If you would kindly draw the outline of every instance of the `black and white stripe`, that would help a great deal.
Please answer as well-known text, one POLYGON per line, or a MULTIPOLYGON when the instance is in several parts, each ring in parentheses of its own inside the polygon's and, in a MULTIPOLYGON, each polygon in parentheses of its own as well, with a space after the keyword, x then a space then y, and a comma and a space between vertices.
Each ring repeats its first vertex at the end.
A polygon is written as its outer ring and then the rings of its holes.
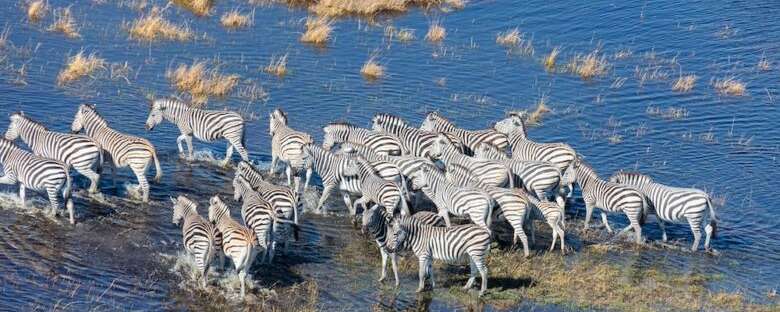
POLYGON ((342 173, 346 180, 355 179, 359 179, 361 197, 356 201, 351 209, 354 215, 359 204, 365 211, 370 203, 375 203, 387 210, 388 214, 394 214, 397 208, 403 215, 409 215, 410 211, 406 204, 402 186, 391 181, 388 181, 378 176, 374 171, 373 167, 361 155, 356 155, 343 169, 342 173))
POLYGON ((500 121, 495 124, 494 129, 508 136, 513 159, 542 161, 550 163, 554 165, 563 172, 576 159, 576 153, 569 145, 562 143, 537 143, 527 138, 526 133, 526 127, 521 115, 513 114, 507 118, 500 121))
POLYGON ((639 173, 627 172, 620 172, 615 174, 610 178, 611 182, 628 185, 638 189, 647 199, 649 204, 655 211, 662 234, 662 241, 667 242, 667 235, 664 223, 688 223, 694 236, 694 241, 691 247, 692 252, 698 250, 701 234, 701 226, 705 217, 709 217, 709 224, 705 226, 706 236, 704 246, 706 250, 710 250, 710 242, 716 231, 718 219, 709 196, 706 192, 693 188, 685 188, 671 187, 655 182, 650 176, 639 173))
POLYGON ((529 211, 529 224, 531 228, 532 237, 531 239, 532 243, 535 243, 535 232, 533 220, 537 220, 546 221, 551 228, 552 232, 552 242, 549 250, 553 251, 556 244, 556 240, 560 237, 560 248, 562 253, 565 252, 565 227, 563 215, 563 209, 555 203, 550 201, 542 200, 532 197, 528 197, 530 210, 529 211))
POLYGON ((148 140, 138 137, 122 133, 110 128, 106 120, 100 116, 93 105, 87 104, 80 105, 72 123, 71 130, 76 133, 83 129, 86 135, 93 139, 105 153, 106 151, 112 160, 113 158, 114 169, 129 166, 136 176, 138 180, 143 202, 148 202, 149 198, 149 184, 145 175, 150 162, 153 161, 156 169, 155 181, 159 181, 162 175, 160 164, 155 148, 148 140))
POLYGON ((238 113, 227 111, 219 111, 194 108, 183 102, 172 98, 160 98, 150 103, 150 111, 145 125, 147 130, 151 130, 165 119, 175 124, 179 128, 181 135, 176 139, 180 155, 185 156, 182 143, 187 143, 187 158, 191 160, 193 156, 192 136, 202 141, 211 142, 220 139, 224 139, 228 141, 226 153, 222 166, 226 165, 230 160, 234 147, 244 161, 248 161, 249 156, 244 144, 244 120, 238 113))
POLYGON ((396 137, 387 133, 365 129, 343 122, 336 122, 328 125, 323 128, 324 134, 324 139, 322 145, 326 150, 330 150, 335 145, 348 142, 363 145, 379 155, 399 155, 403 154, 401 143, 396 137))
POLYGON ((97 192, 100 175, 93 168, 102 164, 102 157, 100 148, 93 140, 86 136, 61 133, 50 131, 44 126, 21 113, 13 113, 10 117, 10 123, 4 137, 12 141, 19 137, 28 146, 35 155, 58 160, 72 167, 90 180, 89 193, 97 192))
POLYGON ((451 263, 468 258, 471 270, 470 277, 463 289, 470 289, 475 282, 477 273, 481 276, 482 282, 479 294, 481 297, 487 289, 488 270, 486 263, 486 257, 489 252, 491 242, 490 233, 486 228, 471 224, 443 228, 427 225, 410 216, 396 216, 393 221, 393 238, 388 247, 389 251, 394 252, 402 248, 410 248, 418 259, 419 271, 419 282, 417 291, 421 292, 424 288, 426 276, 431 276, 431 285, 435 288, 432 266, 432 259, 441 260, 451 263))
POLYGON ((298 225, 298 217, 301 204, 299 200, 299 193, 288 187, 274 184, 267 181, 262 177, 261 172, 249 163, 241 161, 236 168, 235 176, 240 176, 246 180, 257 193, 267 201, 271 203, 275 211, 281 211, 285 219, 292 220, 298 225))
POLYGON ((230 215, 230 210, 220 197, 216 195, 210 199, 209 213, 208 211, 209 220, 214 223, 219 231, 222 235, 222 246, 224 254, 232 260, 241 284, 241 297, 245 297, 246 279, 246 275, 252 264, 256 255, 256 251, 255 247, 258 241, 254 231, 236 222, 230 215))
POLYGON ((23 206, 26 206, 26 190, 41 191, 46 191, 50 204, 50 215, 55 216, 59 207, 58 194, 61 190, 63 198, 69 213, 69 220, 71 224, 75 223, 74 209, 71 197, 71 179, 67 165, 57 160, 37 156, 19 148, 12 142, 0 137, 0 162, 4 173, 0 178, 0 184, 13 185, 19 183, 19 196, 23 206))
MULTIPOLYGON (((404 152, 408 155, 423 157, 429 157, 430 146, 436 138, 437 134, 432 132, 424 131, 411 127, 407 122, 399 117, 387 114, 378 114, 372 118, 372 129, 375 131, 386 132, 391 134, 398 138, 404 152)), ((462 151, 462 146, 453 135, 446 134, 450 140, 458 148, 462 151)))
POLYGON ((277 227, 280 223, 287 222, 293 225, 292 221, 283 220, 284 214, 282 210, 275 210, 271 203, 266 200, 251 188, 251 186, 242 176, 236 175, 233 180, 234 194, 234 200, 242 200, 241 214, 245 224, 255 232, 260 249, 258 250, 261 254, 261 261, 271 263, 275 253, 275 242, 279 242, 283 243, 288 240, 291 233, 284 228, 277 227))
POLYGON ((199 215, 197 211, 197 204, 181 194, 178 198, 170 198, 173 205, 173 212, 172 223, 178 225, 184 219, 182 228, 183 242, 186 251, 193 257, 202 281, 202 286, 206 288, 207 282, 207 276, 210 265, 219 247, 216 243, 215 234, 218 233, 216 226, 199 215))
POLYGON ((454 124, 436 112, 431 112, 426 116, 421 125, 420 129, 431 132, 439 132, 448 133, 458 138, 464 147, 464 153, 468 155, 473 155, 473 153, 481 143, 489 144, 501 150, 505 150, 509 145, 507 136, 493 129, 475 130, 467 130, 456 127, 454 124))
POLYGON ((584 228, 588 229, 594 208, 598 208, 602 209, 601 215, 603 223, 609 232, 613 232, 608 222, 606 212, 618 212, 622 211, 628 218, 630 225, 624 228, 621 233, 633 228, 636 236, 636 243, 642 244, 641 227, 645 220, 647 212, 644 195, 633 187, 602 180, 591 167, 580 159, 576 159, 564 173, 564 180, 571 181, 575 181, 581 189, 586 208, 586 217, 584 221, 584 228))
POLYGON ((321 179, 323 187, 322 193, 317 205, 317 210, 320 212, 325 202, 332 192, 338 189, 340 192, 347 208, 352 212, 352 201, 349 194, 357 195, 361 195, 360 184, 360 180, 356 178, 350 179, 346 179, 343 175, 344 170, 348 165, 350 160, 347 156, 337 155, 325 150, 318 146, 312 144, 304 147, 304 159, 307 164, 317 172, 321 179))
POLYGON ((513 178, 512 173, 506 165, 496 160, 488 159, 480 159, 472 158, 461 153, 455 149, 445 135, 439 134, 431 145, 430 154, 430 158, 441 160, 446 166, 457 165, 466 167, 482 184, 487 186, 508 187, 514 187, 513 178))
POLYGON ((313 139, 309 134, 299 131, 293 129, 288 126, 288 115, 277 107, 269 116, 269 133, 272 138, 271 146, 272 159, 270 173, 273 174, 278 160, 286 165, 287 186, 292 186, 292 180, 293 171, 295 171, 296 178, 295 191, 299 190, 299 179, 298 175, 305 169, 305 183, 302 191, 306 190, 310 181, 312 170, 303 160, 303 147, 314 143, 313 139))

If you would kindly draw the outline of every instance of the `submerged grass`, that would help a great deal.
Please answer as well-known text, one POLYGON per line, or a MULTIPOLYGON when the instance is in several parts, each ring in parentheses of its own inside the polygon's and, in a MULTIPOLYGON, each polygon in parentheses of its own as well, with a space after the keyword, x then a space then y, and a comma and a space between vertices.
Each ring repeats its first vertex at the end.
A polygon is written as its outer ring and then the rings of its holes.
POLYGON ((286 66, 287 62, 288 54, 284 54, 284 55, 277 57, 276 56, 272 57, 269 65, 264 68, 264 72, 280 77, 284 77, 288 71, 286 66))
POLYGON ((91 75, 94 72, 100 69, 105 69, 105 60, 96 56, 94 53, 87 56, 85 56, 83 51, 81 51, 68 59, 68 63, 66 65, 60 72, 57 77, 57 83, 61 86, 79 79, 83 77, 91 75))
POLYGON ((500 45, 507 46, 516 46, 520 44, 521 40, 521 34, 519 28, 516 28, 498 33, 496 39, 496 43, 500 45))
POLYGON ((554 47, 552 51, 546 56, 545 56, 543 60, 543 64, 546 70, 550 72, 554 72, 556 67, 556 61, 558 54, 559 56, 560 51, 558 47, 554 47))
POLYGON ((722 79, 716 80, 712 83, 717 92, 722 95, 733 96, 742 96, 746 94, 746 84, 738 80, 734 77, 729 77, 722 79))
POLYGON ((337 17, 353 15, 367 16, 371 16, 383 13, 388 13, 405 12, 409 1, 403 0, 320 0, 309 7, 309 10, 320 16, 329 17, 337 17))
POLYGON ((234 74, 224 75, 218 72, 217 69, 207 69, 206 61, 196 61, 191 65, 181 64, 174 70, 167 70, 166 76, 174 87, 179 91, 189 93, 194 104, 202 105, 206 103, 209 97, 224 97, 228 95, 238 83, 240 77, 234 74))
POLYGON ((309 17, 306 21, 306 30, 300 38, 300 42, 309 43, 317 45, 325 45, 330 38, 332 30, 332 20, 325 18, 315 18, 309 17))
POLYGON ((46 14, 47 7, 46 3, 42 0, 35 0, 28 3, 27 10, 27 15, 30 22, 36 22, 43 18, 46 14))
POLYGON ((54 22, 49 26, 48 30, 54 32, 58 32, 63 33, 66 37, 71 38, 76 38, 80 37, 80 35, 75 21, 70 10, 70 7, 56 9, 53 14, 54 16, 54 22))
POLYGON ((605 75, 609 70, 610 66, 606 59, 606 57, 602 55, 597 50, 585 55, 575 55, 571 60, 568 66, 569 71, 579 76, 584 80, 589 80, 595 77, 605 75))
POLYGON ((376 57, 370 57, 362 67, 360 71, 364 78, 368 80, 375 80, 380 78, 384 75, 385 67, 381 65, 376 61, 376 57))
POLYGON ((230 29, 236 29, 246 27, 252 25, 252 14, 242 14, 237 8, 226 13, 221 16, 220 21, 223 27, 230 29))
POLYGON ((446 30, 441 24, 439 20, 432 21, 426 34, 425 39, 430 42, 436 43, 440 42, 445 39, 446 35, 446 30))
POLYGON ((193 34, 187 26, 174 24, 165 19, 163 15, 163 10, 158 7, 153 7, 148 14, 144 15, 137 19, 127 26, 130 37, 138 41, 151 42, 159 40, 165 40, 186 41, 192 38, 193 34))
POLYGON ((190 11, 197 16, 204 16, 209 15, 214 4, 214 0, 173 0, 172 2, 185 8, 190 11))
POLYGON ((681 75, 675 82, 672 87, 672 90, 678 92, 688 92, 692 90, 697 79, 697 76, 692 74, 693 75, 681 75))
POLYGON ((546 113, 551 112, 550 108, 546 105, 547 101, 547 97, 543 95, 539 100, 536 105, 535 109, 527 116, 526 120, 529 125, 537 125, 541 123, 542 116, 546 113))

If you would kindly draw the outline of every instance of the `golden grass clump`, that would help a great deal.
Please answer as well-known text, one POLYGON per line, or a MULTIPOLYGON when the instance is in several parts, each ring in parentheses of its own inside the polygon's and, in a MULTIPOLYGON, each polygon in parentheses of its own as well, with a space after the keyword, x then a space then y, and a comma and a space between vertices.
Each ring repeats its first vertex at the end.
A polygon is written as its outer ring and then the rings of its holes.
POLYGON ((76 24, 75 19, 73 18, 69 7, 65 8, 61 8, 54 11, 54 23, 47 29, 50 31, 63 33, 67 37, 72 38, 76 38, 80 37, 76 24))
POLYGON ((546 105, 547 101, 547 97, 543 96, 537 103, 536 108, 527 116, 526 120, 529 125, 536 125, 540 123, 543 115, 551 111, 549 107, 546 105))
POLYGON ((46 15, 46 10, 47 8, 46 3, 42 0, 37 0, 29 2, 27 9, 27 13, 28 19, 32 22, 37 22, 46 15))
POLYGON ((364 78, 370 80, 375 80, 380 78, 384 75, 385 67, 376 62, 375 57, 370 57, 362 67, 360 71, 364 78))
POLYGON ((733 77, 729 77, 721 80, 717 80, 714 82, 714 86, 718 93, 722 95, 735 96, 742 96, 746 94, 746 84, 742 82, 737 80, 733 77))
POLYGON ((560 51, 558 47, 554 47, 552 51, 546 56, 545 56, 543 60, 543 64, 546 70, 549 71, 554 71, 555 69, 557 56, 559 55, 560 51))
POLYGON ((395 12, 405 12, 407 8, 407 0, 321 0, 310 6, 310 10, 319 16, 330 17, 338 17, 350 15, 354 15, 371 16, 382 13, 395 12))
POLYGON ((226 13, 221 16, 220 21, 223 27, 230 29, 234 29, 246 27, 251 25, 252 21, 251 22, 252 16, 249 14, 242 14, 236 9, 233 10, 226 13))
POLYGON ((330 34, 332 30, 332 21, 326 18, 313 18, 309 17, 311 18, 307 18, 306 24, 306 32, 301 35, 300 41, 302 42, 320 45, 324 45, 330 38, 330 34))
POLYGON ((173 0, 174 3, 179 5, 189 10, 197 16, 204 16, 209 15, 214 4, 214 0, 173 0))
POLYGON ((226 75, 220 74, 216 69, 208 70, 205 61, 196 61, 190 66, 181 63, 175 70, 167 70, 166 76, 176 89, 181 92, 186 92, 190 94, 194 104, 205 104, 210 96, 221 97, 227 96, 230 92, 238 83, 240 77, 234 74, 226 75))
POLYGON ((579 75, 583 80, 588 80, 598 76, 603 76, 609 71, 609 65, 605 57, 599 55, 598 51, 594 51, 586 55, 577 55, 572 59, 568 65, 570 71, 575 74, 579 75))
POLYGON ((105 60, 96 56, 94 53, 87 56, 84 55, 83 51, 80 52, 69 58, 65 67, 60 72, 57 77, 57 82, 60 86, 74 81, 91 74, 97 70, 101 69, 105 69, 105 60))
POLYGON ((288 72, 286 67, 287 63, 288 54, 284 54, 283 56, 277 57, 272 57, 269 65, 264 68, 264 72, 271 74, 281 77, 285 76, 288 72))
POLYGON ((672 87, 672 90, 678 92, 688 92, 692 90, 697 79, 697 75, 687 75, 683 76, 681 75, 675 82, 672 87))
POLYGON ((521 41, 521 34, 518 28, 514 28, 514 29, 499 33, 496 38, 496 43, 500 45, 507 46, 517 46, 521 41))
POLYGON ((446 30, 441 24, 439 20, 434 20, 430 25, 427 33, 425 39, 431 42, 441 42, 446 36, 446 30))
POLYGON ((169 40, 186 41, 192 38, 193 34, 187 26, 181 26, 173 24, 163 17, 163 11, 157 7, 153 7, 147 15, 142 16, 131 24, 128 31, 132 39, 149 42, 160 40, 169 40))

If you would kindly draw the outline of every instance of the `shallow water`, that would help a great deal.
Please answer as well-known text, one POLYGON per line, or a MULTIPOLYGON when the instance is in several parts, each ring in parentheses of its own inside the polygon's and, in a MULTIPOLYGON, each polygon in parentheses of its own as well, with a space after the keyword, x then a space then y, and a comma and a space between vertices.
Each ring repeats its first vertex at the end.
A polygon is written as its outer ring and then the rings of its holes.
MULTIPOLYGON (((485 128, 509 111, 531 107, 542 96, 554 111, 543 118, 543 125, 530 130, 530 137, 542 141, 564 141, 572 145, 604 177, 619 169, 638 169, 667 184, 701 187, 726 200, 718 209, 721 230, 713 245, 721 254, 716 257, 652 249, 631 260, 643 266, 660 263, 685 272, 714 273, 723 277, 707 286, 713 289, 739 290, 758 302, 779 285, 780 234, 772 183, 780 174, 776 161, 780 150, 780 130, 777 126, 780 66, 778 3, 718 1, 667 1, 616 3, 609 1, 528 1, 520 5, 505 1, 470 1, 465 9, 448 12, 413 9, 406 14, 377 20, 378 26, 354 18, 336 21, 332 41, 323 49, 298 43, 307 11, 282 5, 250 6, 244 1, 219 1, 212 17, 198 18, 174 5, 166 12, 171 21, 187 21, 193 30, 207 38, 187 43, 139 43, 129 40, 121 25, 134 19, 138 13, 114 1, 49 1, 52 7, 70 5, 82 33, 80 40, 45 31, 52 18, 50 13, 41 24, 28 24, 21 1, 0 7, 0 25, 11 29, 0 62, 0 116, 19 110, 56 130, 67 131, 78 103, 93 102, 115 128, 151 139, 161 156, 164 174, 161 184, 152 184, 152 203, 145 205, 126 199, 126 186, 136 182, 128 170, 119 170, 116 181, 106 174, 101 181, 102 199, 91 199, 81 191, 76 197, 77 225, 18 208, 17 188, 3 186, 0 217, 0 305, 5 309, 176 309, 187 308, 189 293, 180 291, 181 276, 172 270, 172 258, 182 249, 180 229, 170 223, 169 195, 188 194, 203 204, 215 192, 229 197, 231 173, 206 160, 190 164, 178 159, 175 141, 178 131, 170 123, 145 133, 146 95, 173 95, 164 71, 193 60, 218 59, 220 72, 241 74, 240 90, 256 83, 269 93, 267 100, 251 103, 237 96, 209 101, 209 107, 239 110, 250 120, 247 130, 249 150, 254 161, 266 167, 270 157, 267 114, 277 106, 288 112, 292 126, 321 138, 321 128, 330 121, 343 119, 368 128, 372 114, 391 111, 418 125, 428 110, 438 110, 464 128, 485 128), (67 58, 80 50, 98 54, 110 63, 127 63, 133 70, 126 78, 109 79, 109 73, 58 88, 55 77, 67 58), (568 73, 546 73, 540 61, 554 46, 563 49, 558 63, 600 47, 613 68, 607 76, 585 81, 568 73), (495 33, 516 27, 534 40, 535 56, 514 55, 495 43, 495 33), (217 24, 219 15, 235 7, 254 12, 254 26, 230 33, 217 24), (710 81, 734 76, 748 85, 746 97, 718 96, 710 81), (359 75, 360 66, 373 54, 387 67, 387 77, 368 83, 359 75), (282 79, 261 72, 272 56, 289 53, 289 74, 282 79), (422 41, 431 19, 440 19, 449 34, 440 46, 422 41), (383 35, 385 25, 415 29, 416 40, 408 43, 387 40, 383 35), (693 91, 682 95, 670 89, 680 72, 699 76, 693 91), (762 56, 773 63, 770 71, 756 69, 762 56), (678 108, 678 117, 663 113, 678 108)), ((413 292, 416 276, 406 273, 399 293, 377 286, 378 266, 374 261, 356 266, 339 260, 340 251, 361 237, 343 217, 306 214, 301 239, 271 268, 259 267, 254 275, 260 287, 271 288, 313 279, 319 281, 319 301, 323 309, 363 310, 371 305, 400 309, 418 306, 441 310, 461 307, 436 295, 418 301, 413 292)), ((203 159, 222 157, 225 145, 194 142, 203 159)), ((686 225, 671 226, 670 236, 687 245, 692 238, 686 225)), ((660 234, 652 221, 644 233, 656 240, 660 234)), ((584 218, 583 204, 578 196, 575 205, 578 219, 584 218)), ((81 190, 89 183, 79 176, 75 182, 81 190)), ((334 197, 328 204, 338 211, 340 200, 334 197)), ((625 219, 615 215, 610 221, 623 226, 625 219)), ((36 208, 46 203, 36 198, 36 208)))

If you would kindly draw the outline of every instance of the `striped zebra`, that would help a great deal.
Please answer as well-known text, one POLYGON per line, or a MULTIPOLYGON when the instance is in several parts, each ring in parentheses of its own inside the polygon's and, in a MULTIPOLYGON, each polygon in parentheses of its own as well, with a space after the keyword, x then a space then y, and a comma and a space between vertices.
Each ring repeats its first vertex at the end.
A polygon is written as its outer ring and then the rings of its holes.
POLYGON ((61 190, 65 205, 69 213, 69 220, 71 224, 75 224, 74 207, 71 198, 71 180, 68 166, 60 161, 38 156, 21 149, 11 141, 0 137, 0 161, 3 171, 3 176, 0 176, 0 184, 13 185, 19 183, 19 195, 23 207, 26 207, 26 190, 43 191, 47 193, 50 205, 50 215, 55 216, 59 208, 58 194, 61 190))
POLYGON ((476 279, 477 271, 480 275, 482 281, 479 296, 483 296, 487 288, 488 269, 486 263, 486 257, 489 252, 491 241, 491 232, 480 226, 469 224, 450 227, 438 227, 427 225, 410 216, 396 216, 393 221, 392 230, 393 234, 388 249, 391 253, 402 248, 410 248, 418 259, 419 273, 419 281, 417 292, 421 292, 424 288, 426 276, 430 276, 431 286, 435 289, 435 283, 433 275, 432 260, 441 260, 450 263, 468 258, 471 270, 469 279, 463 289, 471 289, 476 279))
POLYGON ((424 166, 412 176, 412 188, 416 190, 421 190, 433 201, 437 208, 439 215, 443 217, 448 227, 452 226, 448 213, 459 216, 468 216, 471 221, 489 231, 492 217, 494 203, 490 196, 485 192, 477 188, 469 187, 460 187, 449 182, 446 178, 444 174, 434 167, 424 166))
POLYGON ((221 166, 226 166, 230 160, 235 148, 244 161, 248 161, 249 157, 245 145, 244 120, 238 113, 227 111, 206 110, 190 107, 185 103, 172 98, 162 98, 151 101, 149 114, 145 125, 146 129, 150 131, 164 120, 174 123, 179 129, 181 134, 176 139, 180 156, 184 157, 183 141, 187 146, 187 159, 193 160, 192 136, 204 142, 210 142, 220 139, 228 140, 226 154, 221 166))
POLYGON ((207 278, 209 267, 217 251, 218 247, 215 236, 218 232, 215 225, 210 222, 199 215, 196 204, 185 196, 181 195, 176 198, 171 197, 170 199, 173 205, 173 212, 172 223, 179 225, 183 219, 184 221, 182 229, 183 243, 186 251, 192 256, 197 267, 203 288, 207 286, 207 278))
MULTIPOLYGON (((385 281, 386 275, 387 260, 390 258, 395 280, 395 287, 399 286, 400 281, 398 276, 397 261, 397 254, 394 252, 390 252, 387 248, 388 239, 390 235, 390 222, 393 216, 376 205, 372 205, 372 207, 364 212, 362 218, 362 227, 361 229, 363 233, 369 233, 375 240, 379 248, 382 259, 381 268, 381 276, 379 282, 385 281)), ((442 227, 445 226, 443 218, 434 213, 422 211, 416 213, 412 216, 423 224, 442 227)))
MULTIPOLYGON (((399 117, 387 114, 378 114, 372 118, 372 129, 375 131, 390 133, 398 138, 403 150, 408 153, 407 155, 422 157, 428 157, 430 146, 437 137, 436 133, 420 130, 412 127, 404 120, 399 117)), ((455 137, 445 133, 450 140, 458 149, 462 150, 462 147, 455 137)))
POLYGON ((327 199, 333 191, 339 190, 346 205, 351 211, 352 207, 352 201, 349 194, 360 194, 360 180, 356 178, 348 179, 343 175, 344 169, 348 166, 349 158, 346 156, 336 155, 317 146, 312 144, 304 147, 304 159, 318 174, 322 180, 323 190, 317 205, 317 210, 320 212, 324 204, 327 199))
POLYGON ((256 255, 256 250, 254 247, 258 241, 254 231, 236 222, 230 215, 229 209, 219 196, 215 195, 209 201, 210 204, 208 212, 209 221, 213 222, 222 235, 222 246, 224 254, 232 260, 241 284, 241 296, 243 299, 245 295, 246 277, 247 271, 250 269, 256 255))
POLYGON ((487 186, 479 182, 469 169, 463 166, 456 164, 448 167, 445 176, 449 181, 456 185, 463 187, 476 187, 485 191, 493 200, 496 204, 493 217, 498 220, 506 220, 513 229, 513 246, 518 246, 518 238, 522 244, 524 256, 528 257, 530 254, 528 240, 527 236, 525 232, 525 228, 529 207, 528 197, 526 193, 519 189, 510 189, 491 186, 487 186))
POLYGON ((32 151, 36 155, 61 161, 73 168, 90 180, 89 192, 94 193, 98 191, 100 174, 92 169, 102 164, 102 153, 98 145, 87 136, 68 134, 50 131, 44 126, 19 112, 11 114, 8 128, 5 134, 5 138, 11 141, 20 138, 32 151))
POLYGON ((378 176, 374 171, 373 167, 361 156, 357 155, 347 166, 343 168, 342 174, 347 177, 347 180, 354 179, 358 179, 360 185, 361 197, 353 203, 352 211, 354 216, 358 206, 362 206, 364 212, 368 208, 368 203, 375 203, 386 209, 389 214, 394 214, 397 208, 404 215, 409 215, 410 212, 405 200, 404 191, 401 186, 393 182, 385 180, 378 176))
POLYGON ((559 206, 564 207, 565 201, 560 190, 562 175, 561 170, 547 162, 515 159, 510 158, 499 149, 489 144, 481 143, 475 151, 475 158, 480 159, 489 159, 498 160, 511 170, 515 178, 515 185, 519 184, 523 186, 524 190, 534 195, 540 199, 546 199, 549 193, 553 194, 559 206))
MULTIPOLYGON (((368 162, 374 173, 383 179, 389 181, 405 186, 406 183, 401 172, 401 168, 389 160, 384 159, 388 157, 398 157, 396 156, 387 156, 377 157, 367 157, 363 156, 368 162)), ((351 158, 355 157, 355 155, 364 155, 358 152, 352 145, 352 143, 343 143, 338 150, 332 151, 334 155, 345 156, 351 158)), ((372 156, 377 155, 372 152, 372 156)), ((363 145, 362 148, 366 149, 363 145)))
POLYGON ((473 174, 482 184, 487 186, 508 187, 512 188, 514 186, 512 173, 506 165, 498 161, 490 159, 477 159, 469 157, 457 151, 451 144, 446 136, 440 134, 431 146, 429 154, 431 158, 441 160, 447 167, 455 164, 463 166, 469 169, 473 174))
POLYGON ((612 233, 612 230, 608 222, 606 212, 618 212, 622 211, 628 218, 630 225, 625 227, 621 232, 625 232, 632 228, 635 230, 636 244, 642 244, 641 225, 645 222, 647 211, 644 195, 635 188, 628 186, 602 180, 592 168, 582 160, 578 158, 570 164, 569 168, 564 171, 564 181, 575 181, 581 189, 586 208, 586 217, 584 221, 584 229, 588 230, 594 207, 602 209, 601 213, 602 221, 608 232, 612 233))
POLYGON ((307 166, 303 160, 303 147, 314 143, 313 139, 309 134, 294 130, 288 126, 288 115, 277 107, 270 115, 269 130, 272 140, 272 159, 270 173, 273 174, 275 170, 277 161, 280 161, 286 165, 287 186, 293 185, 291 180, 294 169, 296 172, 296 179, 295 190, 299 191, 299 179, 297 176, 301 171, 305 169, 305 183, 302 191, 305 192, 309 184, 312 171, 312 168, 307 166))
POLYGON ((82 131, 96 142, 102 150, 108 153, 114 164, 112 171, 115 175, 116 168, 121 168, 129 166, 136 176, 139 183, 138 189, 142 194, 143 202, 149 202, 149 184, 145 175, 149 164, 153 159, 156 172, 154 180, 158 183, 162 175, 159 159, 153 145, 146 139, 122 133, 110 128, 106 120, 101 117, 93 105, 87 104, 80 105, 72 123, 71 130, 75 133, 82 131))
POLYGON ((513 159, 542 161, 550 163, 554 165, 563 172, 576 158, 576 153, 570 146, 564 143, 537 143, 527 138, 526 126, 522 116, 517 114, 510 114, 510 116, 498 122, 494 126, 495 130, 508 136, 513 159))
POLYGON ((530 222, 528 222, 531 228, 531 239, 532 243, 535 243, 535 226, 533 220, 537 220, 546 221, 551 228, 552 232, 552 242, 549 250, 553 251, 555 247, 557 238, 560 238, 560 248, 562 253, 565 253, 565 227, 562 208, 556 203, 545 200, 540 200, 531 196, 528 199, 530 204, 529 217, 530 222))
POLYGON ((400 141, 395 136, 382 132, 373 131, 365 129, 343 122, 336 122, 328 125, 323 128, 324 138, 322 145, 326 150, 331 150, 335 145, 349 142, 363 145, 380 155, 402 155, 403 151, 400 141))
POLYGON ((262 176, 259 170, 247 162, 241 161, 236 168, 235 175, 244 178, 257 193, 267 201, 271 203, 275 211, 281 211, 285 218, 299 224, 298 219, 299 209, 302 209, 299 194, 290 188, 285 186, 279 186, 265 180, 262 176))
POLYGON ((701 237, 701 225, 706 213, 709 218, 709 224, 705 226, 706 236, 704 246, 706 250, 710 250, 710 242, 717 230, 718 219, 708 193, 698 189, 670 187, 656 182, 649 176, 640 173, 626 172, 619 172, 610 177, 611 182, 628 185, 634 187, 644 194, 650 207, 654 208, 662 234, 662 241, 667 242, 667 235, 664 223, 683 223, 688 222, 694 236, 694 241, 691 247, 691 251, 697 251, 701 237))
POLYGON ((456 127, 454 124, 436 112, 430 112, 423 121, 420 127, 421 130, 432 132, 439 132, 448 133, 458 138, 459 141, 463 143, 464 147, 464 153, 468 155, 473 155, 473 153, 481 143, 489 144, 501 150, 506 150, 509 144, 507 136, 493 129, 475 130, 467 130, 456 127))

